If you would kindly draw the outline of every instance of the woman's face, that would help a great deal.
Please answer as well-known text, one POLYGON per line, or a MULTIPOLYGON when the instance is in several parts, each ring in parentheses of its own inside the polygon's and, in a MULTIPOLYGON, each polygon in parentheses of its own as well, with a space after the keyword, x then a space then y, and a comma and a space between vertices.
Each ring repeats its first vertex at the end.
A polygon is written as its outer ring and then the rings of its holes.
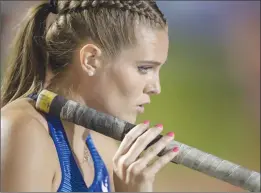
POLYGON ((135 123, 136 121, 137 115, 144 112, 144 106, 150 103, 150 96, 161 93, 160 79, 159 76, 160 69, 167 59, 169 42, 167 29, 163 30, 154 31, 143 28, 138 34, 138 45, 135 47, 127 50, 123 50, 113 62, 105 65, 100 65, 95 71, 94 75, 89 77, 85 75, 87 77, 81 87, 86 89, 84 92, 82 89, 82 95, 87 105, 99 111, 105 112, 131 123, 135 123))

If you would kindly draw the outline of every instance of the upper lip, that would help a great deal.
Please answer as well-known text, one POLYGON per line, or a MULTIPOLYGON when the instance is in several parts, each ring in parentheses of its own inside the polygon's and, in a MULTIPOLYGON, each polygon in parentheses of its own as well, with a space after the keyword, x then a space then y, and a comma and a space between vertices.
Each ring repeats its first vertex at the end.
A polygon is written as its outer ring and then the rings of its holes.
POLYGON ((146 101, 148 102, 144 102, 138 105, 139 106, 143 106, 147 104, 150 104, 150 101, 146 101))

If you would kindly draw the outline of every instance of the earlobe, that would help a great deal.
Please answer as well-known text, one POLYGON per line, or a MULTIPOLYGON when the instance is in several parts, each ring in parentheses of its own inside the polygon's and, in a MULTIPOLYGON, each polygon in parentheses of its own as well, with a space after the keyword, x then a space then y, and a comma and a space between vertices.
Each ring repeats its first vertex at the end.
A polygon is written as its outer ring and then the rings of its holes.
POLYGON ((83 60, 84 62, 82 63, 82 67, 84 71, 86 71, 89 76, 93 76, 95 73, 97 67, 96 67, 95 63, 95 59, 92 59, 90 55, 88 57, 87 53, 83 60))
POLYGON ((89 76, 93 76, 95 73, 95 71, 89 71, 88 74, 89 76))
POLYGON ((86 73, 87 72, 89 76, 93 76, 95 74, 96 70, 97 69, 93 67, 95 66, 89 64, 91 63, 87 60, 89 59, 85 59, 85 62, 83 67, 85 71, 86 69, 86 73))

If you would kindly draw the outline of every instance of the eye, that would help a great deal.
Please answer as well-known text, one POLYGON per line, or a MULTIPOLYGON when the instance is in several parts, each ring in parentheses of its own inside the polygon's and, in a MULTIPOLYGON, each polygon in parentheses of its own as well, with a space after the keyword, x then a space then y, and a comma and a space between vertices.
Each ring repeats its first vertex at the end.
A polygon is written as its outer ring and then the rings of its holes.
POLYGON ((152 66, 138 66, 138 71, 143 74, 147 74, 149 71, 149 70, 153 68, 152 66))

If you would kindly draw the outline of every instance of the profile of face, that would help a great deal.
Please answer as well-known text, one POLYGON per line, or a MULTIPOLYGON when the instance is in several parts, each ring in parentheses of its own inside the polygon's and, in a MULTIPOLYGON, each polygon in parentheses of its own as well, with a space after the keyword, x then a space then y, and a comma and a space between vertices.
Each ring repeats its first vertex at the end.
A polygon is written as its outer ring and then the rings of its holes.
POLYGON ((117 117, 134 124, 136 121, 137 115, 144 112, 144 105, 149 104, 151 95, 156 95, 161 92, 160 79, 159 75, 161 67, 167 60, 169 42, 167 29, 165 30, 156 30, 148 29, 145 27, 140 27, 137 37, 137 45, 131 48, 122 50, 114 60, 108 63, 101 62, 99 59, 103 52, 93 45, 89 43, 83 47, 80 52, 81 74, 79 78, 80 80, 81 95, 84 101, 88 106, 117 117))

